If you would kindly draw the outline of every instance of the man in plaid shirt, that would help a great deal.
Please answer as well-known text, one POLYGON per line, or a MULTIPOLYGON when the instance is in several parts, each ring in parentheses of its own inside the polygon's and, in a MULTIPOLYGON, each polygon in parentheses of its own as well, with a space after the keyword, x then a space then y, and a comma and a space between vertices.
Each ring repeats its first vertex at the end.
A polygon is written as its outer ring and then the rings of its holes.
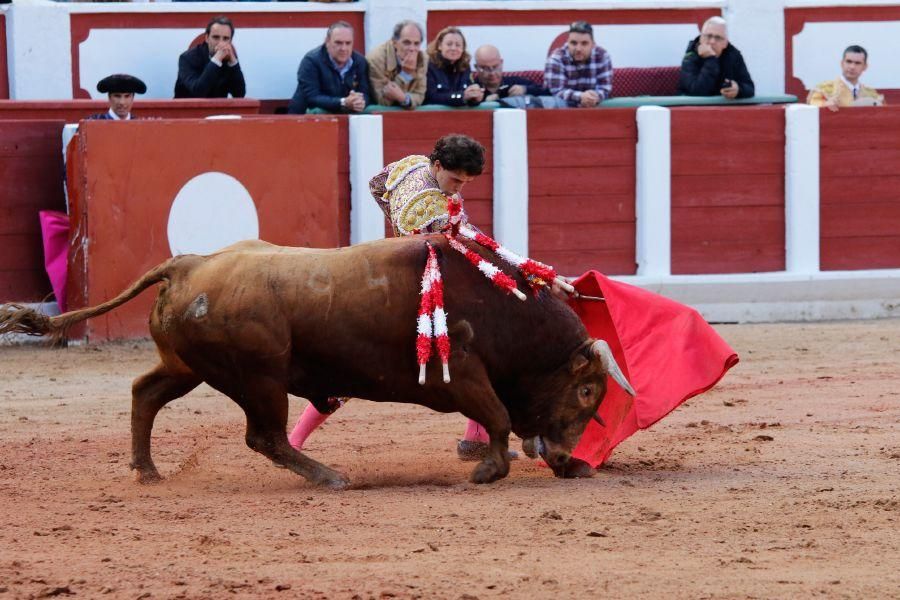
POLYGON ((592 26, 584 21, 575 21, 570 27, 566 46, 555 49, 548 58, 545 68, 544 80, 545 84, 561 106, 578 107, 595 107, 610 96, 612 89, 612 64, 608 53, 594 42, 592 26))

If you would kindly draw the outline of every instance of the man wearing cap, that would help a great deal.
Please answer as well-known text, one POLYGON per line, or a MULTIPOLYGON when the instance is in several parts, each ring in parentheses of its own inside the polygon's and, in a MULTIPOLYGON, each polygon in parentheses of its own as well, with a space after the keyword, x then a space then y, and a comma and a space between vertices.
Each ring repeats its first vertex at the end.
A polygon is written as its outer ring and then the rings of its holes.
POLYGON ((145 93, 147 88, 144 82, 137 78, 126 74, 115 74, 102 79, 97 86, 98 92, 108 94, 109 108, 107 112, 93 115, 87 118, 93 120, 132 120, 131 111, 135 95, 145 93))
POLYGON ((245 80, 239 64, 236 51, 232 43, 235 27, 230 19, 222 15, 212 18, 206 28, 205 42, 181 54, 179 58, 178 75, 175 86, 174 98, 226 98, 230 95, 235 98, 244 98, 246 91, 245 80))

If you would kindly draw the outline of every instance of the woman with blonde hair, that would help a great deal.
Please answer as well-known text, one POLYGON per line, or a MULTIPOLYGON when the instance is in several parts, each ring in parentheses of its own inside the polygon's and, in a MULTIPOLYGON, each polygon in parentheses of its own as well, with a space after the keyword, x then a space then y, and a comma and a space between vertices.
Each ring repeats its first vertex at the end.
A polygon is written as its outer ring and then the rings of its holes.
POLYGON ((429 59, 425 104, 439 104, 453 106, 477 105, 483 100, 484 92, 482 87, 474 83, 470 67, 471 58, 466 49, 465 39, 459 28, 450 26, 441 30, 428 46, 427 52, 429 59))

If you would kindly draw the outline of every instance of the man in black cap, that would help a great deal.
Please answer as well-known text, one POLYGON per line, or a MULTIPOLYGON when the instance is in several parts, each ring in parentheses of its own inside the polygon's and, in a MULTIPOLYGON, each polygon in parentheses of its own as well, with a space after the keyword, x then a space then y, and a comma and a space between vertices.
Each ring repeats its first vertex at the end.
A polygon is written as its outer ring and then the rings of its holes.
POLYGON ((87 118, 94 120, 132 120, 131 111, 135 95, 145 93, 147 89, 145 83, 138 78, 125 74, 114 74, 103 79, 96 85, 99 92, 108 94, 109 106, 108 112, 93 115, 87 118))
POLYGON ((216 16, 208 23, 204 42, 180 55, 174 98, 226 98, 230 95, 235 98, 244 98, 246 91, 245 81, 232 41, 234 33, 233 21, 224 16, 216 16))

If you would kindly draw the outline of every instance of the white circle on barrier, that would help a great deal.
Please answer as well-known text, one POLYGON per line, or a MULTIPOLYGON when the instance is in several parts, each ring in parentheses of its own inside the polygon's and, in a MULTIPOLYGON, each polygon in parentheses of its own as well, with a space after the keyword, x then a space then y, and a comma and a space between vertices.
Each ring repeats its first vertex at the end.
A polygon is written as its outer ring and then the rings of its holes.
POLYGON ((255 205, 247 189, 235 178, 222 172, 206 172, 191 179, 179 190, 170 209, 167 232, 170 249, 173 256, 184 254, 210 254, 238 241, 259 238, 259 221, 255 205))

